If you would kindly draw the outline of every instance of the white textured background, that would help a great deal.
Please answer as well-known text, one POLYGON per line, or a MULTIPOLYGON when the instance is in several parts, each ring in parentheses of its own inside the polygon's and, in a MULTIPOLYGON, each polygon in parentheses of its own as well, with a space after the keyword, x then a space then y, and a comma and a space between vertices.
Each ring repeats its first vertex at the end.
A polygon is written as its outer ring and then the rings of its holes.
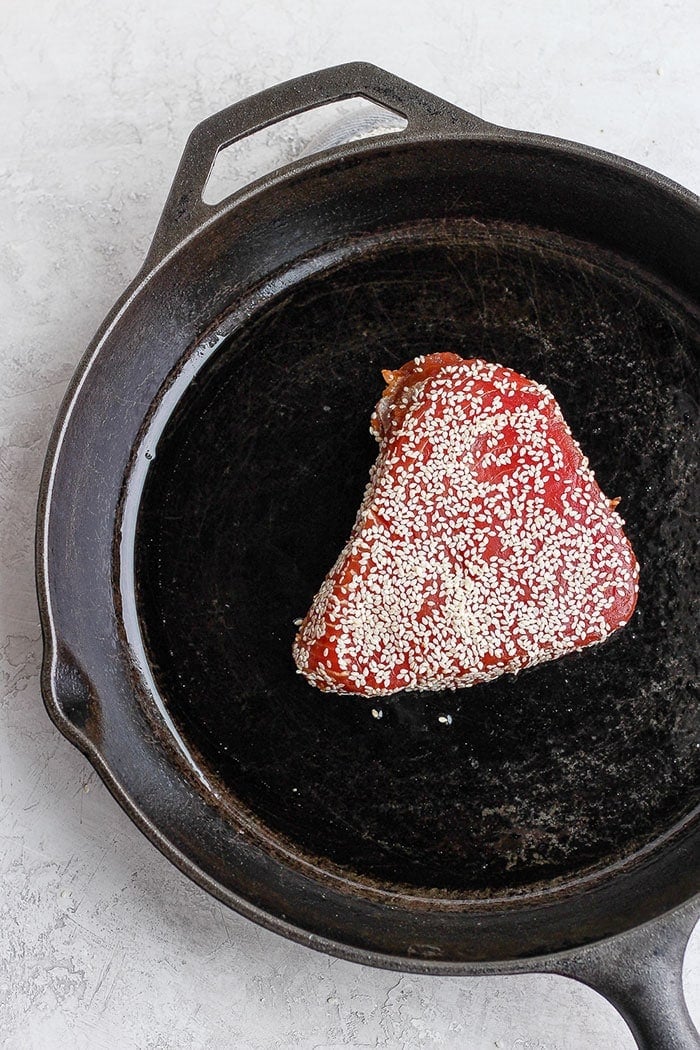
MULTIPOLYGON (((98 323, 141 263, 188 131, 203 117, 246 94, 311 69, 358 58, 373 61, 493 121, 585 141, 639 160, 700 192, 700 9, 697 0, 577 0, 382 2, 378 0, 283 0, 254 2, 199 0, 0 0, 0 678, 0 1045, 7 1049, 234 1050, 438 1047, 468 1050, 630 1050, 633 1039, 611 1007, 592 992, 563 979, 539 977, 440 980, 378 972, 319 956, 257 928, 223 909, 171 867, 126 819, 81 756, 53 729, 42 709, 37 678, 41 643, 33 584, 33 531, 36 490, 48 433, 68 378, 98 323)), ((700 1016, 700 935, 697 929, 686 958, 686 987, 696 1019, 700 1016)), ((284 156, 298 143, 289 133, 267 141, 284 156)), ((257 158, 249 152, 237 165, 239 178, 254 172, 257 158)))

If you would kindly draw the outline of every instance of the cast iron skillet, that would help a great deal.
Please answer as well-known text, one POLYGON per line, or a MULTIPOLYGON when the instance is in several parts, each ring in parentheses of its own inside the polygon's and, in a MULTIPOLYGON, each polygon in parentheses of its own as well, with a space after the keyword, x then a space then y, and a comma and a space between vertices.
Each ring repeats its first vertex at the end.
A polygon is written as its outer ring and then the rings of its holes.
POLYGON ((233 106, 196 127, 189 141, 145 266, 104 323, 75 376, 54 431, 41 491, 38 537, 38 579, 45 643, 43 690, 50 717, 88 757, 133 820, 184 872, 237 911, 304 944, 363 963, 438 975, 549 971, 577 977, 605 994, 626 1016, 641 1046, 658 1050, 699 1045, 680 990, 682 955, 697 912, 698 819, 696 560, 698 357, 700 342, 700 210, 697 197, 646 169, 588 147, 495 127, 370 65, 351 64, 308 75, 233 106), (367 419, 381 388, 380 369, 443 348, 496 360, 549 384, 610 496, 618 496, 642 569, 639 609, 630 625, 607 643, 519 676, 454 694, 397 696, 380 704, 323 696, 295 674, 290 652, 295 626, 347 536, 375 451, 367 419), (406 116, 406 131, 332 148, 267 176, 212 209, 202 202, 201 191, 217 151, 246 134, 321 103, 361 95, 406 116))

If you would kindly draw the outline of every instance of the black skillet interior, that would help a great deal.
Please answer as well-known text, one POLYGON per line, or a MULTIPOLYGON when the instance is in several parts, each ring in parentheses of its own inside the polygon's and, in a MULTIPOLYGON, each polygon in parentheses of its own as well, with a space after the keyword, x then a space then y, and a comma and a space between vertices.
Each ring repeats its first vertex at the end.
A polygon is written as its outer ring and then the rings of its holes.
POLYGON ((696 687, 699 659, 694 613, 697 563, 693 537, 698 504, 698 326, 665 290, 618 258, 526 225, 424 222, 392 231, 355 259, 299 281, 255 313, 216 353, 190 385, 158 444, 142 496, 135 563, 141 625, 158 686, 182 735, 207 771, 262 824, 298 852, 369 881, 471 896, 555 881, 624 856, 674 823, 697 801, 698 769, 696 687), (640 601, 633 622, 606 643, 523 674, 457 693, 403 694, 378 702, 322 695, 296 674, 291 655, 295 627, 348 535, 377 448, 368 431, 369 415, 382 387, 380 371, 412 356, 447 349, 504 363, 550 386, 608 495, 622 497, 621 511, 641 566, 640 601))

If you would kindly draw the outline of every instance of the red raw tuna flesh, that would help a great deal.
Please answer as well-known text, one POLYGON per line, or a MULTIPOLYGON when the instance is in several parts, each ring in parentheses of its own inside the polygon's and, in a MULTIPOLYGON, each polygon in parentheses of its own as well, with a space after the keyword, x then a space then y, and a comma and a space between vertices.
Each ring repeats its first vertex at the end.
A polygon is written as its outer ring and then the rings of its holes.
POLYGON ((500 365, 446 353, 417 358, 384 377, 388 384, 370 423, 380 447, 350 539, 323 583, 297 635, 293 650, 298 669, 320 690, 373 697, 405 690, 440 690, 471 686, 600 642, 628 622, 636 605, 639 569, 615 504, 603 495, 552 394, 544 386, 500 365))

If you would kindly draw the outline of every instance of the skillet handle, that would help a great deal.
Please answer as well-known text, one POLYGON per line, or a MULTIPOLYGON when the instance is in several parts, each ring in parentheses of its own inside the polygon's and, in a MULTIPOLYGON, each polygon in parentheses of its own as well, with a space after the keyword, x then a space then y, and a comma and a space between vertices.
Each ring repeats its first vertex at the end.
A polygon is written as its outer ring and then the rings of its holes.
POLYGON ((682 971, 685 949, 698 917, 698 898, 661 917, 616 937, 575 951, 565 958, 553 959, 548 971, 572 978, 586 984, 607 998, 626 1020, 641 1050, 700 1050, 700 1036, 688 1012, 682 988, 682 971))
POLYGON ((487 122, 369 63, 358 62, 340 65, 308 74, 263 91, 228 107, 197 125, 189 136, 146 261, 147 267, 154 264, 189 234, 217 213, 224 202, 211 206, 202 201, 202 194, 218 152, 236 141, 287 118, 322 105, 354 97, 361 97, 377 103, 405 117, 408 123, 404 131, 392 132, 392 137, 433 138, 451 134, 466 134, 493 128, 487 122))

